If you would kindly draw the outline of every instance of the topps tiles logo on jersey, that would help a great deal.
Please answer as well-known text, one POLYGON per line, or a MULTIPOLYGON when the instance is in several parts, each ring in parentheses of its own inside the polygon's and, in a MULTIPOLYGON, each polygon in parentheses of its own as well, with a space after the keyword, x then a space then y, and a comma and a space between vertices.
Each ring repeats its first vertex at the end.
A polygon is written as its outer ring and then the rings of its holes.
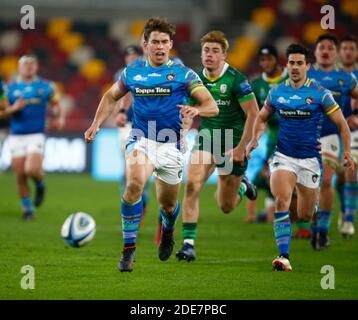
POLYGON ((139 87, 134 87, 135 92, 135 96, 139 96, 137 97, 144 96, 171 96, 172 94, 172 87, 170 86, 159 86, 145 87, 141 87, 137 86, 139 87))
POLYGON ((288 110, 280 109, 279 111, 279 115, 283 118, 299 118, 297 119, 304 118, 311 118, 312 114, 310 110, 288 110))

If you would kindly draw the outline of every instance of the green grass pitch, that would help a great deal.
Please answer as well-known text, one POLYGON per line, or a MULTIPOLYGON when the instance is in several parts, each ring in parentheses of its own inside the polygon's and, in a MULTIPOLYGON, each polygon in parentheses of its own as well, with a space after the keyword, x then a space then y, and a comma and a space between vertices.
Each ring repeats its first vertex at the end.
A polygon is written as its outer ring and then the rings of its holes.
MULTIPOLYGON (((201 211, 196 246, 197 260, 193 263, 177 262, 174 255, 167 262, 161 262, 157 256, 157 249, 153 242, 158 212, 154 189, 152 185, 149 209, 139 234, 136 264, 133 273, 121 273, 116 269, 122 245, 119 206, 120 200, 118 183, 96 182, 87 175, 47 174, 47 196, 44 205, 38 210, 36 220, 28 222, 22 221, 14 176, 8 173, 0 175, 0 299, 189 299, 358 299, 358 238, 342 240, 337 230, 337 201, 331 229, 331 246, 327 251, 313 252, 307 240, 291 240, 291 251, 292 273, 272 272, 271 261, 277 254, 271 225, 265 224, 244 225, 245 202, 229 215, 221 214, 213 198, 215 189, 213 185, 205 186, 201 195, 201 211), (60 237, 61 226, 67 216, 76 211, 89 212, 97 221, 97 232, 95 238, 86 246, 78 249, 67 246, 60 237), (35 290, 23 290, 20 286, 22 275, 20 270, 25 264, 35 267, 35 290), (323 276, 320 271, 323 265, 332 265, 335 271, 335 289, 322 290, 320 283, 323 276)), ((179 249, 181 242, 181 216, 175 234, 176 239, 175 252, 179 249)))

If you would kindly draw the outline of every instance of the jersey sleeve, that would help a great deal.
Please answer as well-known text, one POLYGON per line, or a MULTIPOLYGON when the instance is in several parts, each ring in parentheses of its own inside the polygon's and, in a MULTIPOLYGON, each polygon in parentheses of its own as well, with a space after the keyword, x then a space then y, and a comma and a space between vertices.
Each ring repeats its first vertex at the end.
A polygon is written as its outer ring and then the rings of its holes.
POLYGON ((246 77, 242 74, 237 73, 234 80, 233 88, 233 92, 236 96, 240 104, 241 103, 246 102, 255 99, 255 95, 252 89, 251 85, 246 77))
POLYGON ((336 111, 340 108, 336 101, 335 100, 330 90, 324 89, 323 91, 322 89, 321 101, 324 113, 328 115, 336 111))
POLYGON ((202 81, 198 75, 198 74, 193 71, 193 70, 190 69, 186 72, 185 77, 185 82, 187 90, 190 96, 196 91, 201 89, 205 88, 202 81))
POLYGON ((127 68, 124 68, 119 77, 116 83, 117 83, 117 86, 124 94, 128 92, 129 90, 127 86, 127 68))
POLYGON ((350 73, 350 86, 349 84, 350 91, 354 90, 358 85, 358 81, 355 75, 353 74, 355 73, 350 73))
POLYGON ((275 113, 276 108, 275 105, 275 101, 273 95, 273 89, 271 89, 268 94, 264 102, 263 107, 267 112, 271 113, 275 113))

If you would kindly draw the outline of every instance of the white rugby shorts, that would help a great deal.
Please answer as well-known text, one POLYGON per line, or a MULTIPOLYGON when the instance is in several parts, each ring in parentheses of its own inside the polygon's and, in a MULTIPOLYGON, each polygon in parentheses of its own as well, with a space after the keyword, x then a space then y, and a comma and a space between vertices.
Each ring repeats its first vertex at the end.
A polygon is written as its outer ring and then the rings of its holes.
POLYGON ((36 133, 32 134, 28 134, 10 135, 8 139, 9 146, 11 158, 25 157, 32 153, 38 153, 42 155, 44 154, 45 138, 45 134, 41 133, 36 133))
POLYGON ((356 131, 351 132, 351 154, 354 161, 358 166, 358 130, 354 130, 356 131))
POLYGON ((328 160, 328 161, 332 161, 336 165, 340 164, 339 163, 338 159, 340 158, 341 150, 341 146, 339 137, 337 134, 334 134, 323 137, 320 138, 322 157, 323 161, 328 160))
POLYGON ((321 180, 321 167, 319 162, 317 158, 313 157, 313 158, 300 159, 287 156, 279 152, 275 152, 272 160, 270 164, 270 170, 271 174, 278 170, 284 170, 292 172, 296 175, 298 183, 308 188, 312 188, 314 189, 319 188, 321 180))
POLYGON ((173 185, 180 183, 182 181, 183 163, 183 153, 177 148, 176 143, 165 143, 159 142, 142 137, 140 139, 134 140, 130 138, 126 147, 126 152, 127 154, 135 150, 138 150, 146 154, 148 158, 154 167, 154 176, 159 179, 168 184, 173 185))

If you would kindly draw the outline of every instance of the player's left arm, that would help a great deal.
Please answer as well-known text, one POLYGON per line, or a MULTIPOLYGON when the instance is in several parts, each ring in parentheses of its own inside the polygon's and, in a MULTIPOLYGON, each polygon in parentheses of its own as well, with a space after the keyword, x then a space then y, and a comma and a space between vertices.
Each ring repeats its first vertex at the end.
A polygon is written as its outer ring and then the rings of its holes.
POLYGON ((250 84, 246 78, 237 77, 234 86, 234 92, 240 104, 241 108, 244 112, 246 117, 243 133, 241 139, 239 143, 233 150, 233 160, 239 162, 244 161, 245 157, 245 150, 248 144, 252 138, 254 122, 259 112, 257 101, 254 93, 250 84))
POLYGON ((204 117, 213 117, 219 115, 219 109, 217 104, 208 90, 203 84, 201 80, 197 74, 190 69, 185 76, 187 90, 191 98, 195 100, 197 104, 195 106, 183 105, 177 105, 180 111, 184 117, 194 118, 197 115, 204 117))
POLYGON ((62 130, 65 124, 65 117, 63 108, 61 107, 60 100, 60 95, 55 85, 51 83, 52 92, 49 97, 48 101, 49 105, 48 115, 48 124, 49 128, 57 130, 62 130))
POLYGON ((239 144, 234 148, 234 152, 233 159, 235 161, 243 161, 246 147, 252 138, 253 132, 253 128, 257 115, 258 117, 259 110, 258 106, 257 101, 254 94, 252 92, 252 99, 240 103, 241 107, 245 114, 246 118, 243 133, 239 144))

